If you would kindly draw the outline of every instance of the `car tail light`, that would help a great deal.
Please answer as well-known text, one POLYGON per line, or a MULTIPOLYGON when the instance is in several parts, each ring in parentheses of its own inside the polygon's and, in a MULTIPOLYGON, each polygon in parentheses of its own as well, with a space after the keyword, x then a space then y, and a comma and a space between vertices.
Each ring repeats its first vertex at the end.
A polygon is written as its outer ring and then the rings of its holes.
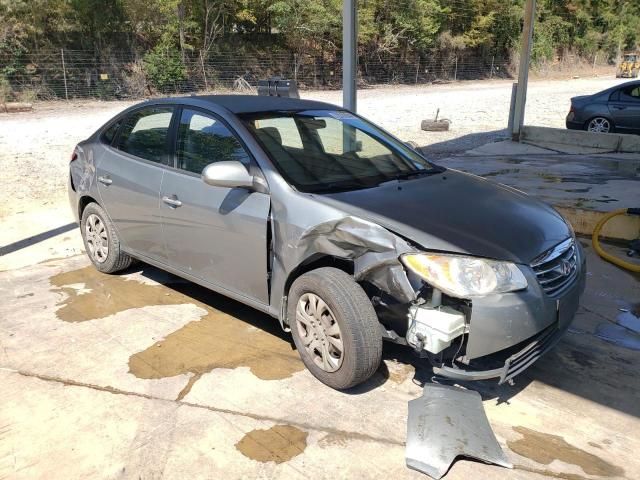
POLYGON ((70 160, 70 163, 74 161, 78 158, 77 152, 76 152, 74 148, 74 152, 73 150, 70 160))

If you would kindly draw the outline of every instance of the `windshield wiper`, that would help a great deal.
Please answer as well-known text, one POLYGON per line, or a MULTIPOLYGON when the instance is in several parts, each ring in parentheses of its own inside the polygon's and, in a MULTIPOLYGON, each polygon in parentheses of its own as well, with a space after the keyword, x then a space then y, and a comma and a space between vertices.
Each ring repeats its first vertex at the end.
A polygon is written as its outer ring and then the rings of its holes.
POLYGON ((433 175, 441 173, 445 168, 432 168, 430 169, 416 170, 404 172, 399 173, 391 176, 383 181, 386 182, 396 180, 401 180, 408 179, 414 177, 420 176, 433 175))
POLYGON ((319 185, 318 187, 308 191, 308 193, 336 193, 340 192, 358 190, 370 188, 377 186, 376 182, 372 184, 352 183, 326 183, 328 184, 319 185))

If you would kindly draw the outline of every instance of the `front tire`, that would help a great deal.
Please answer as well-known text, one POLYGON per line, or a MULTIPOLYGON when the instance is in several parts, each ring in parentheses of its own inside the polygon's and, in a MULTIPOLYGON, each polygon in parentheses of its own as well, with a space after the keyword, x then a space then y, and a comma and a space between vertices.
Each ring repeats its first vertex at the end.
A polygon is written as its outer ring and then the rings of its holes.
POLYGON ((373 375, 380 365, 382 354, 382 338, 378 318, 369 299, 363 290, 350 275, 338 269, 327 267, 311 271, 297 278, 290 289, 287 316, 295 345, 304 364, 315 377, 325 384, 337 390, 347 389, 365 381, 373 375))
POLYGON ((114 273, 128 268, 132 262, 132 258, 121 250, 120 241, 113 225, 103 208, 96 203, 91 202, 87 205, 83 211, 80 224, 80 228, 86 252, 96 269, 104 273, 114 273))

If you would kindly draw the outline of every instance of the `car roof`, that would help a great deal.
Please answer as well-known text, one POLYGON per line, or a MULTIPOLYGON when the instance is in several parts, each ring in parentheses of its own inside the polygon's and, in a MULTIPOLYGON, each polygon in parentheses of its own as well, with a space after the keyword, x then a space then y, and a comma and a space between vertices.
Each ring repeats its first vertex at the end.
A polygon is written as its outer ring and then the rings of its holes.
POLYGON ((235 114, 264 112, 285 110, 290 111, 315 110, 334 110, 343 108, 328 103, 284 97, 249 95, 197 95, 199 96, 182 97, 162 100, 178 101, 183 104, 191 104, 193 100, 217 105, 226 109, 235 114))

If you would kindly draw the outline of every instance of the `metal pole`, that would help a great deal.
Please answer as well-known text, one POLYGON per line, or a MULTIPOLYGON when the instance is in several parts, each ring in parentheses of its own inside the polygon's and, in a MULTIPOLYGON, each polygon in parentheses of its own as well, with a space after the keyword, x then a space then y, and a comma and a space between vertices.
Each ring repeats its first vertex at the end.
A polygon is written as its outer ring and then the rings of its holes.
POLYGON ((490 73, 490 79, 492 79, 493 75, 494 68, 495 56, 492 56, 491 66, 490 73))
POLYGON ((520 61, 518 84, 515 101, 514 114, 512 133, 512 140, 519 141, 524 120, 530 61, 536 9, 536 0, 527 0, 525 8, 524 24, 522 38, 521 56, 520 61))
POLYGON ((458 58, 456 54, 455 59, 455 64, 454 77, 454 81, 457 81, 457 77, 458 63, 458 58))
POLYGON ((63 76, 65 92, 65 98, 68 102, 68 90, 67 86, 66 69, 65 65, 64 52, 62 48, 61 51, 61 55, 63 72, 63 76))
POLYGON ((514 111, 516 95, 517 94, 518 84, 513 82, 512 87, 510 106, 508 121, 508 131, 511 132, 513 131, 514 119, 515 111, 514 111))
POLYGON ((357 66, 357 0, 344 0, 343 5, 343 106, 347 109, 355 112, 357 105, 357 86, 356 82, 357 66))

